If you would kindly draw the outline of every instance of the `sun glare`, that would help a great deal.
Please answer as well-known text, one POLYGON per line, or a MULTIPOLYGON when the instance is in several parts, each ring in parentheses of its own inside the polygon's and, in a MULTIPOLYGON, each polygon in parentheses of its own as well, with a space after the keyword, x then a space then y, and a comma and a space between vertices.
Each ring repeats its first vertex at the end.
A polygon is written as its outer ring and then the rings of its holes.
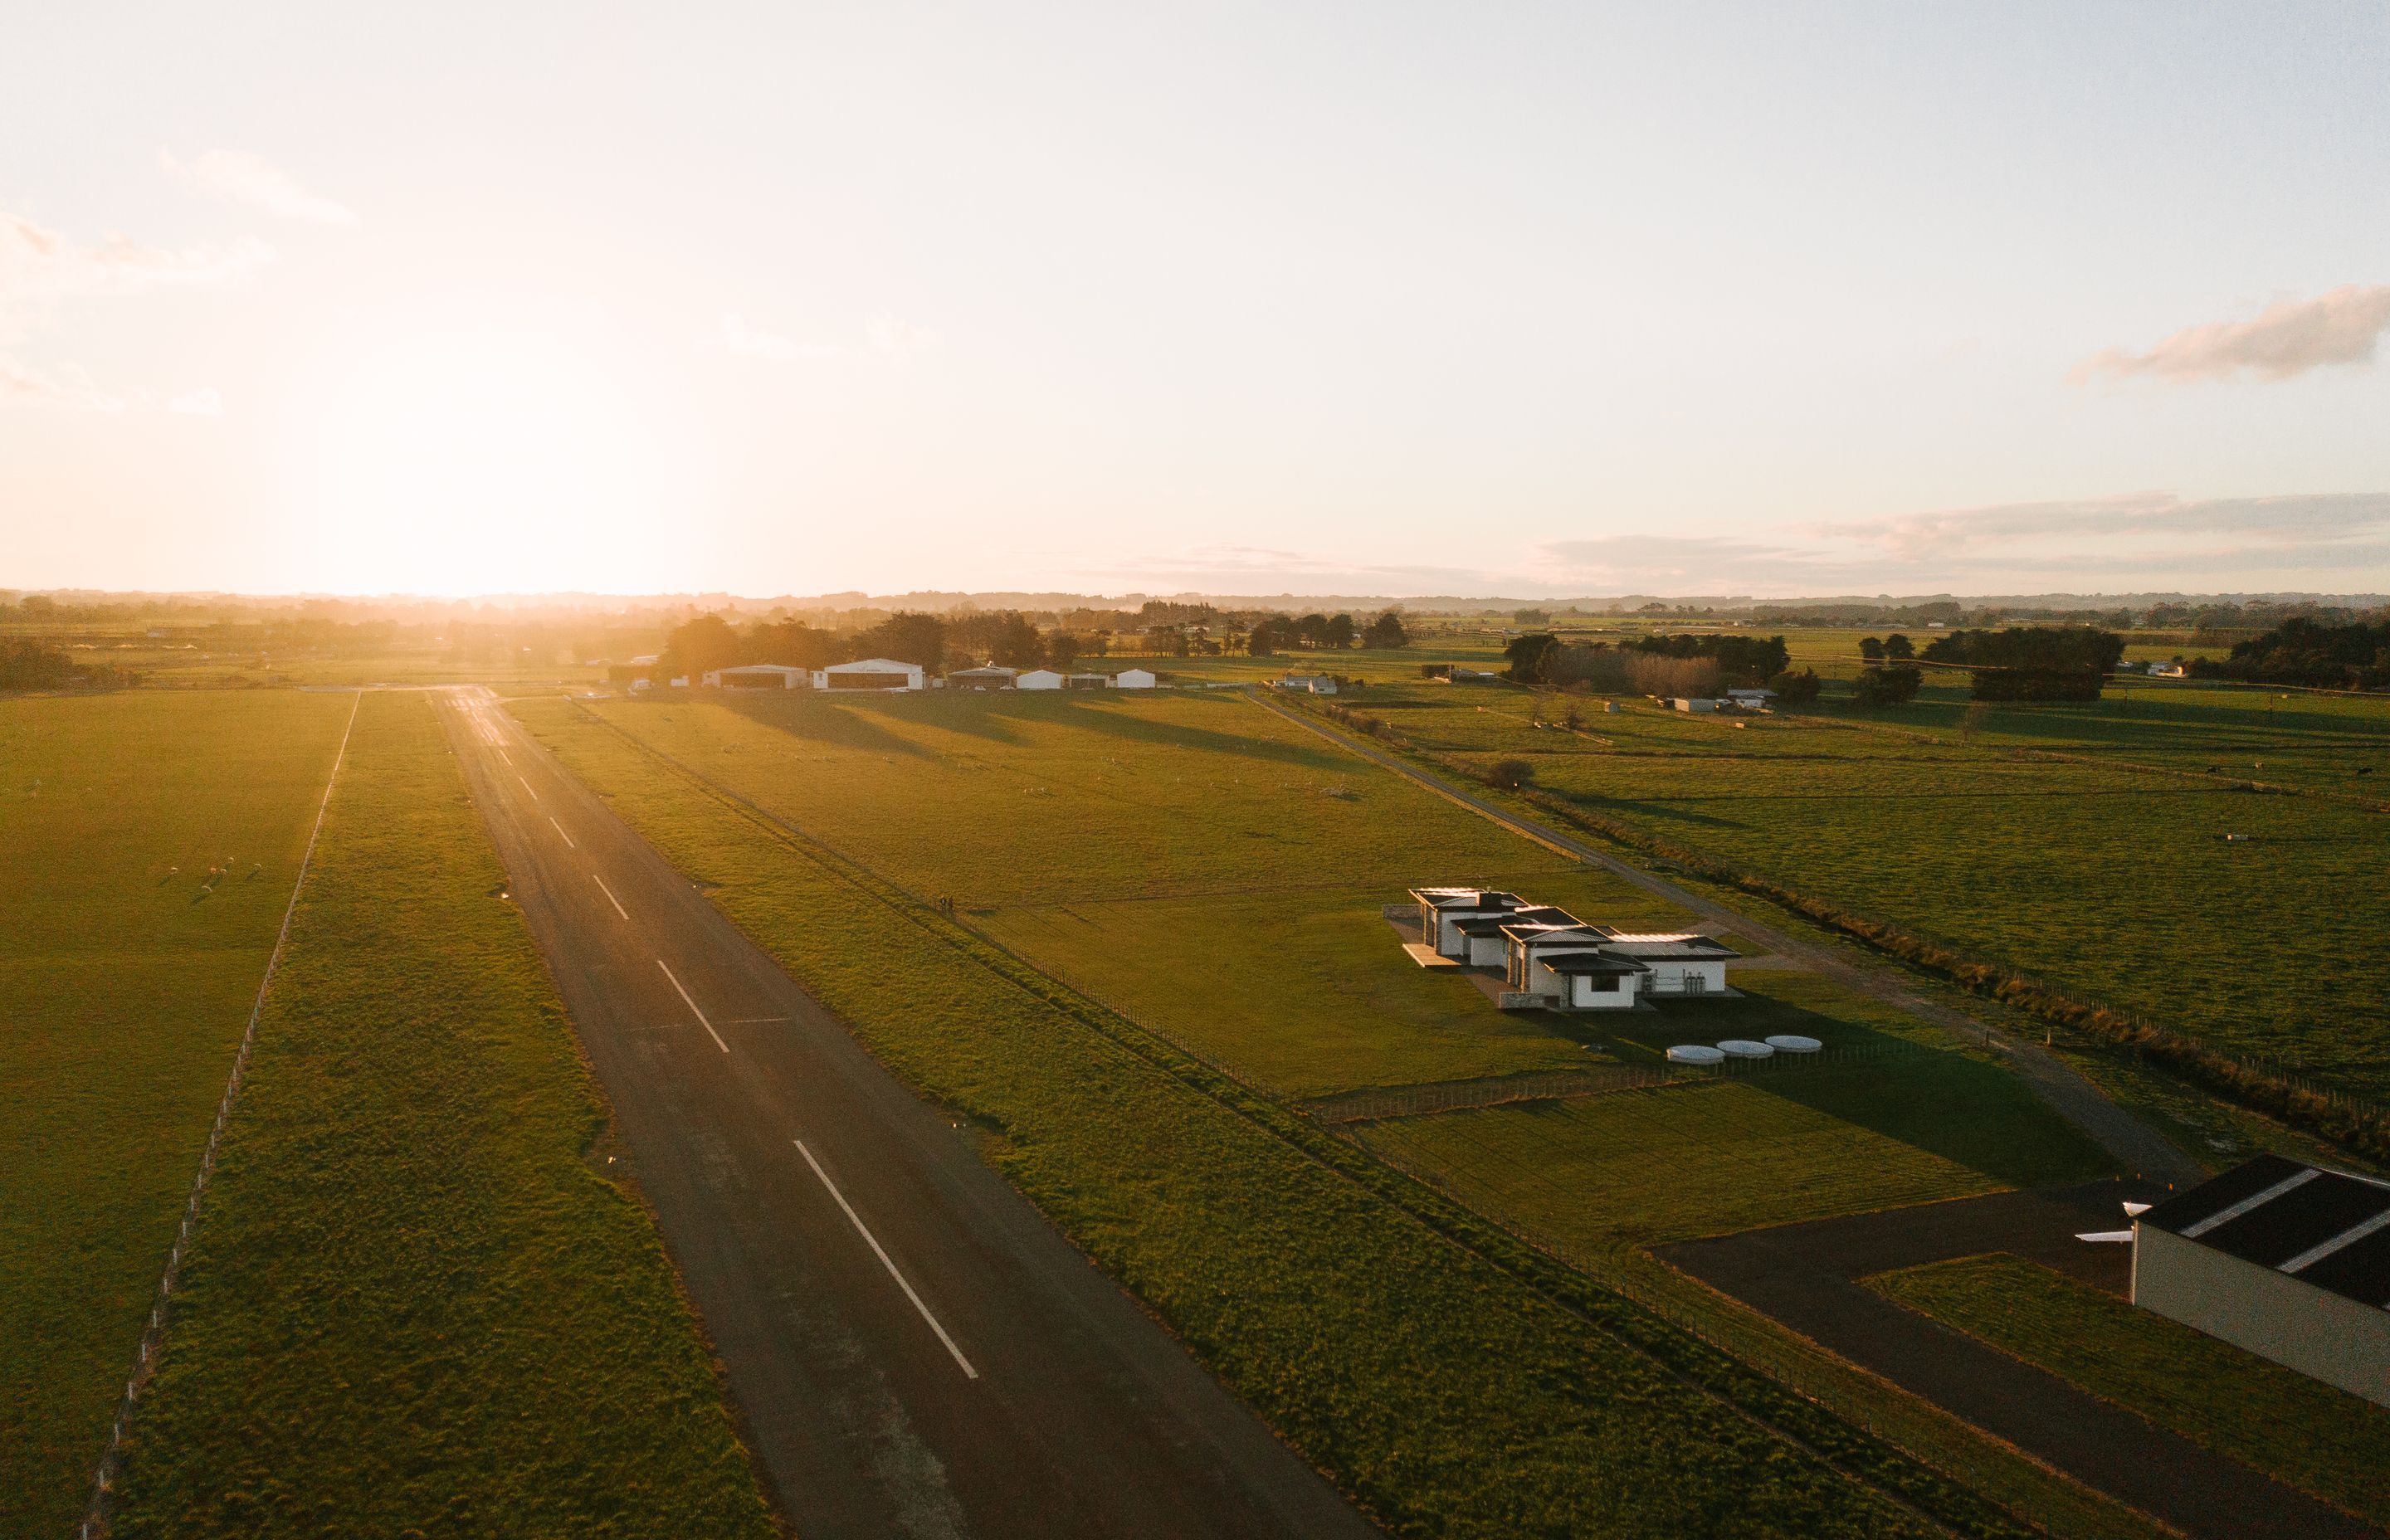
POLYGON ((343 587, 379 592, 469 593, 619 587, 639 571, 635 541, 659 539, 657 457, 648 428, 606 368, 554 336, 479 331, 424 334, 369 350, 315 402, 307 404, 316 473, 311 478, 308 516, 343 587))

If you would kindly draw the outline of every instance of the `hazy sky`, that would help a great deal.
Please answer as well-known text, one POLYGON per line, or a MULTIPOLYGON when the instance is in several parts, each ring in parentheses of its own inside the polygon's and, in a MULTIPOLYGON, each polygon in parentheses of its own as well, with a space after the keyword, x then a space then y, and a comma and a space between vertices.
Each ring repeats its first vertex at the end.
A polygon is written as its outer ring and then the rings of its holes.
POLYGON ((1998 591, 2108 588, 2390 590, 2390 6, 2370 5, 14 5, 0 24, 0 584, 393 591, 996 588, 1496 593, 1998 591))

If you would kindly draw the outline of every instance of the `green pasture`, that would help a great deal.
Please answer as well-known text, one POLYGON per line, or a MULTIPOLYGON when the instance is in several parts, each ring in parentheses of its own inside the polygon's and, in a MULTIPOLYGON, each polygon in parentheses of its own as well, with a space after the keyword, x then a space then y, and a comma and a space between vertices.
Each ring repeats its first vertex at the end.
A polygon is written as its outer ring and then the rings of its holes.
MULTIPOLYGON (((1261 1103, 1247 1104, 1131 1027, 1121 1036, 997 950, 839 861, 770 830, 563 702, 521 702, 512 709, 683 870, 713 885, 713 899, 912 1084, 982 1129, 987 1157, 1306 1457, 1327 1469, 1398 1535, 1901 1534, 1932 1528, 1662 1368, 1652 1355, 1699 1350, 1599 1290, 1570 1309, 1525 1280, 1526 1261, 1498 1266, 1393 1199, 1407 1186, 1261 1103), (1620 1311, 1658 1334, 1639 1352, 1591 1322, 1620 1311), (891 925, 918 937, 901 971, 883 965, 891 925)), ((1007 872, 996 858, 1009 840, 1015 866, 1062 867, 1079 852, 1094 866, 1068 880, 1132 891, 1171 881, 1068 841, 1066 821, 1030 812, 1002 838, 976 844, 956 818, 957 875, 1021 901, 1034 874, 1007 872)), ((911 703, 861 712, 849 730, 918 744, 919 755, 881 740, 871 750, 918 801, 951 736, 1050 745, 1045 705, 995 713, 969 733, 911 703)), ((784 794, 843 846, 884 851, 898 868, 936 843, 873 832, 886 816, 859 772, 784 794)), ((1165 735, 1166 752, 1220 785, 1250 771, 1291 811, 1306 804, 1282 789, 1317 767, 1165 735)), ((1130 721, 1244 737, 1262 714, 1232 702, 1193 707, 1132 706, 1130 721)), ((755 761, 781 729, 706 708, 717 765, 755 761)), ((1201 866, 1206 849, 1248 850, 1216 832, 1208 846, 1193 830, 1159 836, 1165 851, 1182 839, 1206 883, 1248 868, 1201 866)), ((1163 772, 1118 731, 1099 737, 1153 783, 1163 772)), ((1004 769, 983 773, 990 787, 1023 784, 1022 764, 983 747, 1004 769)), ((1220 987, 1233 970, 1221 964, 1187 982, 1196 991, 1220 987)), ((837 766, 812 723, 812 764, 837 766)), ((1073 751, 1034 783, 1060 786, 1073 751)), ((1092 796, 1084 817, 1102 831, 1110 815, 1092 796)), ((781 770, 751 784, 784 788, 802 778, 781 770)))
POLYGON ((2390 1411, 2015 1256, 1994 1254, 1948 1261, 1878 1276, 1868 1282, 1885 1296, 2216 1451, 2385 1527, 2390 1527, 2390 1488, 2381 1478, 2390 1468, 2390 1411))
POLYGON ((1173 1033, 1270 1089, 1291 1096, 1562 1067, 1581 1061, 1580 1046, 1547 1020, 1502 1016, 1467 980, 1417 969, 1380 911, 1423 883, 1484 881, 1624 925, 1672 925, 1683 917, 1621 880, 1541 848, 1225 691, 1131 697, 957 693, 844 700, 814 696, 596 704, 597 712, 921 896, 953 898, 960 918, 1086 992, 1173 1033))
POLYGON ((127 692, 104 696, 0 699, 0 992, 10 1003, 0 1042, 0 1534, 65 1535, 81 1518, 105 1440, 353 700, 347 695, 127 692))
MULTIPOLYGON (((1864 1007, 1815 999, 1805 1011, 1778 999, 1753 1019, 1722 1013, 1733 1000, 1662 1009, 1667 1020, 1613 1043, 1631 1062, 1634 1045, 1715 1041, 1759 1028, 1804 1032, 1854 1056, 1849 1061, 1811 1065, 1790 1059, 1730 1078, 1367 1124, 1363 1141, 1405 1167, 1433 1178, 1472 1204, 1591 1260, 1613 1250, 2021 1187, 2091 1180, 2110 1169, 2102 1151, 2051 1113, 2012 1072, 1960 1052, 1918 1046, 1864 1023, 1864 1007)), ((1834 994, 1822 981, 1800 981, 1800 991, 1834 994)))
MULTIPOLYGON (((2373 1007, 2390 988, 2390 960, 2353 941, 2390 917, 2390 891, 2377 878, 2390 852, 2390 816, 2338 798, 2233 790, 2204 770, 2231 733, 2300 734, 2306 766, 2328 766, 2348 785, 2390 745, 2390 702, 2310 696, 2267 712, 2236 691, 2166 692, 2159 707, 2007 708, 1980 714, 1972 739, 1960 733, 1968 709, 1928 703, 1865 721, 1796 714, 1753 720, 1745 728, 1630 701, 1604 713, 1599 700, 1516 690, 1419 687, 1370 693, 1353 703, 1423 748, 1471 766, 1526 757, 1540 787, 1585 808, 1760 872, 1782 883, 2246 1054, 2277 1057, 2362 1095, 2390 1095, 2390 1030, 2373 1007), (1580 712, 1583 732, 1533 725, 1580 712), (2158 773, 2197 762, 2200 775, 2158 773)), ((2240 775, 2270 774, 2286 756, 2253 747, 2240 775)))
POLYGON ((528 931, 498 892, 504 881, 428 698, 412 693, 366 696, 182 1277, 159 1370, 135 1413, 112 1533, 125 1536, 386 1534, 769 1536, 776 1533, 720 1395, 709 1356, 644 1209, 590 1162, 605 1115, 528 931))

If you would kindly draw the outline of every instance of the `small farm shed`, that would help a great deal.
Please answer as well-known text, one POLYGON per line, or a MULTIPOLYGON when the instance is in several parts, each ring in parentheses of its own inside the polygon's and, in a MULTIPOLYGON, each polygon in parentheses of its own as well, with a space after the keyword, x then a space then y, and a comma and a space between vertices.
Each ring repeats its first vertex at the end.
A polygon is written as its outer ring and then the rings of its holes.
POLYGON ((1065 676, 1064 687, 1074 690, 1105 688, 1111 687, 1111 677, 1100 673, 1073 673, 1065 676))
POLYGON ((948 687, 986 690, 1014 687, 1019 672, 1016 668, 996 665, 989 665, 949 672, 944 677, 948 687))
POLYGON ((1113 687, 1151 689, 1157 687, 1157 676, 1150 671, 1138 668, 1122 670, 1112 677, 1113 687))
POLYGON ((707 687, 726 688, 769 688, 790 689, 809 687, 811 682, 810 670, 786 665, 754 664, 706 671, 701 677, 707 687))
POLYGON ((1779 697, 1775 690, 1764 688, 1730 688, 1727 693, 1727 699, 1737 708, 1748 710, 1763 710, 1772 705, 1779 697))
POLYGON ((1629 933, 1597 925, 1607 951, 1646 964, 1651 975, 1644 985, 1647 993, 1657 995, 1690 995, 1718 994, 1726 991, 1726 964, 1740 958, 1741 954, 1706 935, 1686 932, 1656 933, 1629 933))
POLYGON ((813 673, 815 688, 837 690, 921 690, 924 687, 924 669, 918 664, 884 659, 868 659, 833 665, 813 673))
POLYGON ((1719 709, 1719 700, 1710 698, 1672 698, 1666 703, 1677 712, 1693 713, 1713 713, 1719 709))
POLYGON ((2133 1228, 2132 1303, 2369 1400, 2390 1406, 2390 1183, 2266 1154, 2159 1204, 2139 1217, 2133 1228))
POLYGON ((1305 675, 1289 674, 1272 682, 1272 687, 1306 692, 1320 695, 1333 695, 1339 692, 1339 680, 1333 675, 1305 675))
POLYGON ((1017 676, 1015 683, 1017 688, 1023 690, 1051 690, 1064 688, 1064 676, 1058 672, 1043 669, 1026 671, 1017 676))

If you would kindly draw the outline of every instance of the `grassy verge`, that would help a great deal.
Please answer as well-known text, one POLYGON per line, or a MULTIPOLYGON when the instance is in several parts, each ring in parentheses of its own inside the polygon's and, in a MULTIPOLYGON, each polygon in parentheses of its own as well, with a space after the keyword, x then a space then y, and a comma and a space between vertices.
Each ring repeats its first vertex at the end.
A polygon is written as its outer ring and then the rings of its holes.
POLYGON ((522 717, 684 870, 714 885, 714 900, 832 1007, 902 1076, 988 1130, 988 1157, 1293 1443, 1401 1534, 1845 1534, 1928 1531, 1919 1509, 1960 1534, 2016 1534, 2021 1527, 1982 1500, 1498 1228, 1183 1054, 829 851, 751 813, 569 706, 519 706, 522 717), (892 922, 923 936, 902 980, 877 965, 892 922))
POLYGON ((330 695, 123 692, 112 695, 0 699, 0 996, 9 1003, 0 1035, 0 1534, 66 1535, 80 1518, 226 1075, 255 994, 352 702, 330 695))
POLYGON ((118 1535, 520 1534, 769 1536, 774 1531, 701 1344, 645 1212, 584 1160, 605 1117, 527 931, 497 893, 504 882, 427 698, 366 696, 182 1277, 161 1364, 135 1416, 114 1522, 118 1535))
POLYGON ((1997 1254, 1959 1259, 1878 1276, 1868 1282, 1881 1293, 2202 1444, 2255 1468, 2377 1524, 2390 1526, 2390 1411, 2019 1258, 1997 1254))

